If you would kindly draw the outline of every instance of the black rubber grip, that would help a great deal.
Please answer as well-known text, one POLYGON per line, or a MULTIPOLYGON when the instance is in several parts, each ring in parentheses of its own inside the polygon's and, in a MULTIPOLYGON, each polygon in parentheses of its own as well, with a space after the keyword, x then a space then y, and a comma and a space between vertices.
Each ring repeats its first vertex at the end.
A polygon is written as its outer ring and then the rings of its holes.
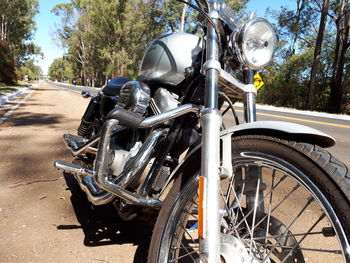
POLYGON ((135 128, 133 129, 139 128, 140 123, 144 120, 144 118, 138 114, 135 113, 124 109, 120 107, 116 106, 113 110, 111 110, 107 116, 107 119, 114 119, 118 120, 120 125, 130 128, 135 128))

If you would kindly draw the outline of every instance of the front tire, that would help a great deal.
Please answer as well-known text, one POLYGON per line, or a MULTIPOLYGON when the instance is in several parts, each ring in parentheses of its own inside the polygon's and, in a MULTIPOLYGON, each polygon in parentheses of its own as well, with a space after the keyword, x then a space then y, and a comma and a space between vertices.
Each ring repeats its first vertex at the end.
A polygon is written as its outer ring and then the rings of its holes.
MULTIPOLYGON (((222 217, 221 223, 222 237, 231 237, 245 247, 249 255, 249 259, 255 262, 350 262, 349 251, 350 215, 350 195, 348 191, 350 183, 350 174, 346 166, 323 149, 309 144, 287 141, 265 136, 244 136, 234 138, 232 144, 232 151, 234 174, 231 178, 221 181, 222 205, 221 211, 222 217), (249 172, 258 170, 264 183, 262 189, 264 201, 259 204, 263 211, 255 212, 249 208, 247 200, 248 192, 243 186, 252 181, 249 172)), ((148 263, 160 262, 194 262, 198 257, 198 237, 196 229, 197 219, 197 184, 199 171, 184 184, 179 177, 166 199, 155 226, 150 247, 148 263)))

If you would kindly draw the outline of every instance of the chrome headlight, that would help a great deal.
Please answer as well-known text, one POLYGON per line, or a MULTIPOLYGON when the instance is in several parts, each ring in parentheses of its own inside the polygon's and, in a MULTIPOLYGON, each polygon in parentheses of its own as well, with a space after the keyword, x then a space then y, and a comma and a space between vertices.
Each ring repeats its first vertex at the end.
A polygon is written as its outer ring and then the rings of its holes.
POLYGON ((246 22, 234 36, 234 43, 235 49, 237 56, 241 63, 242 63, 249 67, 250 69, 259 70, 263 68, 268 65, 271 61, 278 44, 278 38, 275 30, 271 24, 265 19, 261 18, 255 18, 246 22))

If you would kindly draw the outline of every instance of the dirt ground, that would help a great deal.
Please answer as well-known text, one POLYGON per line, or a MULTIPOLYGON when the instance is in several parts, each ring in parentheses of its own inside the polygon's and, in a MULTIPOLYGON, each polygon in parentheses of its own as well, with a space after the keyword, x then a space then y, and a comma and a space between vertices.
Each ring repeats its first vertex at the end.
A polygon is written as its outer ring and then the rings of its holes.
POLYGON ((0 125, 0 262, 96 262, 145 262, 145 258, 151 233, 150 227, 142 221, 122 222, 117 216, 113 207, 108 206, 100 207, 91 206, 75 181, 71 176, 54 169, 53 162, 58 159, 71 162, 72 158, 62 141, 62 135, 66 132, 75 132, 88 101, 81 98, 79 94, 58 89, 45 83, 38 86, 22 106, 16 110, 8 121, 0 125))

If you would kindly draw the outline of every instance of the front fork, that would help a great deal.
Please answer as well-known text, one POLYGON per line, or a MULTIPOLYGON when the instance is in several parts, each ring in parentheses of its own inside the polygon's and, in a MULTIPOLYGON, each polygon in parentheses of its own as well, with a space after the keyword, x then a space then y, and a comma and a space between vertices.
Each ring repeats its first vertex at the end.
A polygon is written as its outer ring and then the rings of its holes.
MULTIPOLYGON (((208 22, 208 31, 206 45, 206 61, 204 68, 206 76, 205 89, 205 109, 202 113, 201 117, 202 137, 201 168, 201 175, 199 179, 199 195, 198 202, 199 212, 198 216, 199 226, 198 230, 200 242, 200 262, 216 263, 220 262, 220 218, 219 211, 220 201, 219 196, 220 179, 219 175, 220 147, 220 128, 222 124, 222 117, 221 113, 218 109, 218 85, 219 71, 221 67, 219 60, 219 55, 218 36, 213 26, 208 22)), ((209 14, 214 22, 218 22, 218 12, 214 10, 209 14)))
MULTIPOLYGON (((200 262, 213 263, 221 262, 220 257, 220 216, 219 212, 220 204, 220 177, 219 173, 220 151, 220 128, 222 124, 222 117, 221 113, 218 109, 218 83, 220 68, 219 55, 218 36, 212 24, 208 23, 208 31, 206 45, 206 61, 204 68, 206 76, 205 89, 205 109, 202 113, 201 117, 202 135, 201 170, 201 174, 199 180, 199 186, 198 190, 199 194, 198 203, 199 211, 198 218, 199 226, 198 230, 200 243, 200 262)), ((245 122, 256 122, 255 94, 251 93, 247 93, 244 98, 245 116, 245 122)), ((248 84, 254 83, 254 72, 251 70, 244 70, 244 82, 248 84)), ((218 23, 218 12, 214 10, 209 14, 214 23, 218 23)), ((254 171, 249 171, 250 175, 255 175, 250 178, 258 178, 260 182, 261 177, 259 170, 254 171)), ((246 194, 251 201, 248 206, 256 206, 256 199, 249 198, 250 194, 246 194)), ((260 204, 258 210, 263 209, 260 204)))

